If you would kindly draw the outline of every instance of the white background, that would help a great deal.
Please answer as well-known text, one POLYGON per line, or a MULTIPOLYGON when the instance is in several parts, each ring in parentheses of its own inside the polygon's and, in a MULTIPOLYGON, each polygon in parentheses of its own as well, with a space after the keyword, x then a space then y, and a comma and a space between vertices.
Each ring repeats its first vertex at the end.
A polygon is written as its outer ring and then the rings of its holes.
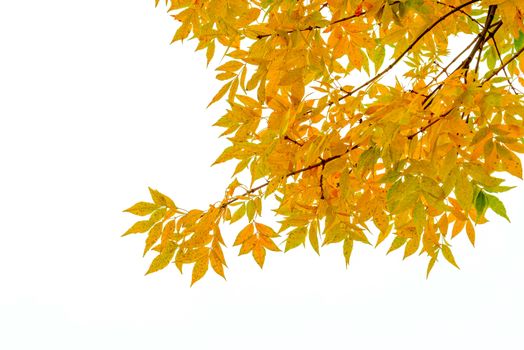
MULTIPOLYGON (((478 228, 476 249, 471 247, 464 235, 452 241, 460 272, 444 261, 438 263, 428 281, 425 277, 426 257, 414 257, 402 262, 400 251, 385 257, 386 247, 355 246, 351 267, 346 271, 340 246, 324 249, 320 258, 309 247, 284 254, 269 254, 262 272, 250 256, 236 257, 238 247, 228 250, 227 283, 212 273, 189 289, 190 271, 181 276, 173 265, 161 272, 143 277, 153 255, 142 258, 144 236, 119 237, 135 219, 122 211, 135 202, 148 199, 147 185, 172 196, 178 205, 186 208, 201 207, 220 199, 231 172, 231 166, 208 167, 226 144, 211 125, 222 114, 222 106, 204 109, 218 87, 211 68, 206 69, 203 52, 193 53, 194 43, 168 45, 177 26, 161 8, 155 9, 153 0, 29 1, 0 1, 0 349, 12 350, 23 349, 334 349, 524 349, 524 253, 524 192, 522 186, 502 196, 513 224, 488 215, 492 222, 478 228)), ((223 228, 227 243, 231 244, 237 229, 223 228)), ((266 223, 275 221, 266 210, 266 223)))

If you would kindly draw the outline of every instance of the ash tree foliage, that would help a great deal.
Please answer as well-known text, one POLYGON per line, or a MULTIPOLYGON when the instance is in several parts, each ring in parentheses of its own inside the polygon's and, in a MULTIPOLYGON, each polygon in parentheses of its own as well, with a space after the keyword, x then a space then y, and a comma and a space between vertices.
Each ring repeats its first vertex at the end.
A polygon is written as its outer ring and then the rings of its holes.
POLYGON ((228 108, 215 124, 230 143, 214 163, 233 162, 237 165, 223 198, 204 209, 182 209, 167 196, 150 188, 152 202, 139 202, 125 211, 143 217, 123 235, 145 233, 145 254, 151 250, 156 254, 147 273, 161 270, 173 262, 181 272, 185 264, 192 265, 192 284, 203 277, 210 267, 224 277, 223 225, 243 220, 242 229, 230 237, 241 254, 250 254, 262 268, 267 252, 287 251, 308 244, 319 254, 323 245, 338 244, 348 265, 354 246, 389 244, 389 251, 402 250, 404 259, 417 253, 428 258, 427 275, 440 258, 458 267, 451 249, 452 238, 464 233, 474 246, 477 225, 485 223, 491 211, 509 220, 498 194, 510 189, 500 176, 503 172, 522 179, 522 165, 517 153, 524 153, 524 111, 522 93, 524 65, 524 2, 518 0, 172 0, 166 2, 169 14, 180 23, 172 41, 196 39, 209 63, 220 50, 216 78, 224 83, 209 104, 226 100, 228 108), (279 220, 277 226, 267 224, 268 213, 279 220), (460 38, 458 46, 449 44, 454 37, 460 38), (249 179, 241 184, 239 174, 249 179), (271 197, 276 207, 266 205, 271 197))

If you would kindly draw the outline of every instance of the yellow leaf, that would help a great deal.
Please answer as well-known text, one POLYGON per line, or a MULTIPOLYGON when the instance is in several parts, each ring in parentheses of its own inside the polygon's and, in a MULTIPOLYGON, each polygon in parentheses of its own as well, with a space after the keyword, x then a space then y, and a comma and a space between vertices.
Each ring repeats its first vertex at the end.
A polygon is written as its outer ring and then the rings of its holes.
POLYGON ((255 223, 256 228, 258 233, 259 233, 268 237, 279 237, 279 235, 270 227, 266 225, 259 223, 255 223))
POLYGON ((195 262, 203 257, 208 255, 209 253, 209 248, 207 247, 196 247, 198 248, 191 249, 187 249, 184 253, 180 255, 180 257, 177 256, 177 261, 179 261, 185 263, 191 263, 195 262))
POLYGON ((144 216, 149 214, 160 207, 157 204, 145 202, 139 202, 127 209, 123 212, 127 212, 140 216, 144 216))
POLYGON ((456 185, 455 190, 456 198, 459 203, 463 209, 467 212, 471 207, 473 203, 473 199, 474 193, 473 187, 471 183, 468 179, 467 173, 461 171, 461 173, 456 180, 456 185))
POLYGON ((230 81, 224 85, 213 98, 207 107, 211 106, 213 104, 222 98, 226 93, 230 87, 232 83, 232 81, 230 81))
POLYGON ((245 215, 246 211, 246 207, 243 203, 232 216, 230 220, 230 223, 233 223, 239 220, 245 215))
POLYGON ((162 233, 162 228, 163 224, 160 222, 154 225, 149 232, 146 241, 144 252, 144 256, 150 249, 158 240, 160 237, 162 233))
POLYGON ((192 273, 192 277, 191 286, 205 275, 208 269, 209 263, 209 257, 207 256, 203 256, 203 257, 196 261, 196 262, 193 267, 192 273))
POLYGON ((260 243, 261 242, 258 242, 254 245, 252 253, 253 257, 259 266, 262 268, 264 263, 266 252, 264 248, 260 243))
POLYGON ((473 226, 470 220, 469 219, 466 223, 466 232, 469 239, 473 247, 475 244, 475 231, 473 226))
POLYGON ((159 205, 160 206, 166 206, 172 209, 176 210, 177 208, 173 201, 167 196, 163 194, 158 191, 151 188, 149 188, 150 194, 155 204, 159 205))
POLYGON ((350 257, 352 252, 353 246, 353 240, 347 238, 344 240, 343 247, 343 254, 345 258, 346 265, 346 269, 348 266, 350 261, 350 257))
POLYGON ((463 229, 466 222, 465 220, 461 220, 457 219, 454 224, 452 231, 452 238, 459 234, 463 229))
POLYGON ((293 230, 289 233, 286 242, 285 250, 286 252, 296 247, 301 244, 304 244, 307 233, 307 231, 305 227, 301 227, 293 230))
POLYGON ((237 236, 232 246, 236 246, 241 244, 249 238, 254 235, 254 229, 253 224, 250 223, 241 230, 237 236))
POLYGON ((393 241, 387 253, 388 254, 393 251, 399 248, 404 245, 407 239, 405 237, 401 237, 397 236, 393 241))
POLYGON ((215 272, 219 275, 223 277, 225 279, 224 271, 221 259, 218 256, 215 252, 216 251, 212 250, 210 256, 209 254, 210 264, 215 272))
POLYGON ((154 222, 147 220, 143 221, 139 221, 132 225, 122 236, 125 236, 129 234, 138 233, 142 233, 146 232, 153 226, 154 222))
POLYGON ((160 253, 157 257, 154 258, 146 274, 146 275, 160 270, 166 267, 172 259, 177 248, 176 243, 172 242, 168 242, 165 248, 160 253))
POLYGON ((497 151, 501 157, 501 161, 504 168, 507 172, 513 175, 522 179, 523 176, 522 171, 522 165, 519 157, 509 150, 497 144, 497 151))
POLYGON ((248 253, 252 250, 254 246, 257 241, 257 236, 255 235, 253 235, 243 242, 239 252, 239 255, 247 254, 248 253))
POLYGON ((405 259, 411 255, 417 252, 418 249, 420 244, 420 238, 418 237, 416 238, 412 238, 408 240, 405 246, 404 255, 403 259, 405 259))
POLYGON ((267 237, 263 235, 261 235, 258 237, 261 244, 268 249, 274 251, 281 251, 271 238, 267 237))
POLYGON ((459 269, 459 267, 455 261, 454 256, 453 256, 450 248, 446 245, 442 245, 441 247, 443 256, 444 256, 447 261, 459 269))
POLYGON ((219 71, 224 71, 233 72, 239 70, 243 65, 244 64, 239 61, 236 61, 232 60, 223 64, 217 68, 215 69, 219 71))
POLYGON ((212 40, 207 47, 206 55, 207 61, 208 66, 210 62, 214 55, 215 49, 215 44, 214 40, 212 40))
POLYGON ((430 260, 427 267, 426 278, 426 279, 428 278, 431 271, 437 259, 438 254, 435 254, 430 260))
POLYGON ((317 254, 320 255, 319 249, 318 230, 318 225, 316 221, 317 220, 315 220, 311 222, 309 229, 308 238, 309 236, 309 241, 311 245, 317 254))

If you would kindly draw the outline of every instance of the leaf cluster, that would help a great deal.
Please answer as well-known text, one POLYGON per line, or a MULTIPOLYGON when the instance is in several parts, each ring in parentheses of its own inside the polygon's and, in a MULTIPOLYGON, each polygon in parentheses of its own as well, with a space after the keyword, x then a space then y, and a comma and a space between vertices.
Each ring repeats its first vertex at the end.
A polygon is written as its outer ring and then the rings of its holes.
POLYGON ((524 35, 524 4, 518 0, 385 0, 262 0, 174 0, 165 2, 174 19, 181 23, 172 41, 197 40, 197 50, 205 50, 209 64, 219 46, 224 52, 215 77, 224 83, 209 104, 225 100, 229 107, 215 123, 231 143, 214 162, 237 162, 232 182, 226 189, 223 199, 204 210, 180 210, 169 198, 152 189, 153 203, 138 203, 126 211, 151 218, 137 222, 125 234, 147 232, 146 249, 158 252, 148 272, 158 271, 172 262, 182 271, 183 264, 193 264, 192 284, 203 276, 210 265, 218 275, 224 276, 223 242, 219 226, 246 219, 247 223, 235 237, 233 246, 240 246, 240 255, 250 253, 262 268, 267 251, 280 251, 274 240, 283 237, 284 252, 308 243, 318 254, 323 245, 340 244, 347 265, 355 244, 378 245, 387 240, 389 253, 402 248, 404 259, 417 253, 428 257, 428 275, 439 256, 458 267, 451 249, 451 239, 464 232, 474 245, 477 225, 485 223, 488 209, 508 220, 506 209, 496 194, 510 189, 499 174, 506 173, 522 179, 522 165, 518 153, 524 153, 524 107, 522 98, 524 35), (280 228, 272 228, 260 222, 265 198, 276 198, 280 228), (460 48, 450 46, 450 37, 461 36, 460 48), (250 176, 249 184, 240 184, 238 174, 250 176))

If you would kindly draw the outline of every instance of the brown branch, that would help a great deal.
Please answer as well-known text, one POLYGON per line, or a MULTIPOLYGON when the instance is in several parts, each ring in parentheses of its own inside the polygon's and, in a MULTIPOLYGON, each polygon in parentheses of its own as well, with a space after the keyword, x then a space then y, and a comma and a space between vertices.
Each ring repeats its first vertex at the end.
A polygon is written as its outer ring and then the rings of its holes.
POLYGON ((468 56, 461 65, 458 69, 469 69, 470 64, 478 50, 482 50, 483 45, 486 40, 486 36, 493 20, 498 5, 490 5, 487 16, 485 25, 481 33, 479 34, 480 40, 478 40, 476 44, 468 56))
POLYGON ((504 63, 499 67, 492 72, 486 77, 485 77, 483 81, 480 85, 481 86, 485 83, 491 79, 495 76, 502 70, 511 62, 517 58, 523 51, 524 53, 524 47, 518 51, 504 63))
MULTIPOLYGON (((301 32, 304 31, 310 31, 316 29, 320 29, 328 27, 335 24, 350 20, 355 18, 360 17, 366 14, 366 12, 360 12, 362 13, 352 15, 347 17, 336 20, 331 22, 325 26, 310 26, 300 29, 289 30, 284 33, 289 34, 290 34, 297 31, 301 32)), ((256 36, 257 39, 260 39, 274 35, 272 34, 261 34, 256 36)))
MULTIPOLYGON (((471 52, 458 67, 453 70, 452 74, 461 69, 465 68, 470 65, 471 60, 474 56, 476 51, 480 48, 480 42, 489 40, 494 34, 498 29, 503 22, 499 21, 490 26, 495 28, 493 32, 487 32, 490 34, 485 38, 486 33, 484 33, 484 30, 476 36, 474 40, 460 53, 446 66, 446 69, 450 67, 460 57, 475 43, 476 43, 474 48, 471 52)), ((431 97, 443 87, 443 81, 423 100, 424 109, 426 109, 433 103, 433 99, 430 100, 431 97)), ((441 71, 433 80, 437 80, 435 79, 443 73, 441 71)))
POLYGON ((407 136, 408 139, 411 140, 417 135, 424 132, 426 130, 430 127, 438 122, 448 115, 453 111, 455 107, 453 107, 443 114, 439 116, 432 121, 428 124, 421 128, 416 132, 407 136))
POLYGON ((284 139, 285 139, 301 147, 304 145, 302 144, 286 135, 285 134, 284 139))
POLYGON ((393 68, 397 64, 398 64, 407 53, 411 51, 416 44, 427 34, 435 27, 441 22, 453 14, 468 6, 472 4, 481 1, 479 0, 471 0, 461 5, 456 7, 452 10, 441 17, 424 30, 421 34, 419 34, 415 40, 401 53, 397 59, 381 72, 376 75, 361 85, 355 88, 351 91, 345 94, 338 99, 339 101, 351 95, 357 91, 365 87, 375 81, 379 79, 393 68))
MULTIPOLYGON (((501 64, 504 64, 501 54, 494 36, 491 37, 492 40, 499 59, 499 60, 501 64)), ((503 70, 504 74, 508 80, 509 85, 515 94, 518 95, 519 93, 510 80, 510 77, 508 73, 505 68, 503 70)))
MULTIPOLYGON (((329 157, 330 158, 323 159, 319 162, 313 164, 304 168, 291 172, 285 175, 284 178, 287 178, 316 168, 320 166, 324 166, 328 163, 341 157, 360 146, 358 144, 349 148, 344 152, 340 154, 329 157)), ((224 208, 232 203, 265 187, 269 185, 270 181, 266 181, 266 182, 260 185, 246 191, 243 194, 235 196, 226 202, 220 205, 220 208, 224 208)))
MULTIPOLYGON (((479 21, 474 18, 469 14, 462 10, 458 11, 463 14, 469 18, 471 20, 477 24, 481 27, 484 27, 479 21)), ((457 8, 455 6, 441 2, 442 1, 437 1, 436 3, 440 5, 446 6, 455 9, 453 8, 457 8)))

